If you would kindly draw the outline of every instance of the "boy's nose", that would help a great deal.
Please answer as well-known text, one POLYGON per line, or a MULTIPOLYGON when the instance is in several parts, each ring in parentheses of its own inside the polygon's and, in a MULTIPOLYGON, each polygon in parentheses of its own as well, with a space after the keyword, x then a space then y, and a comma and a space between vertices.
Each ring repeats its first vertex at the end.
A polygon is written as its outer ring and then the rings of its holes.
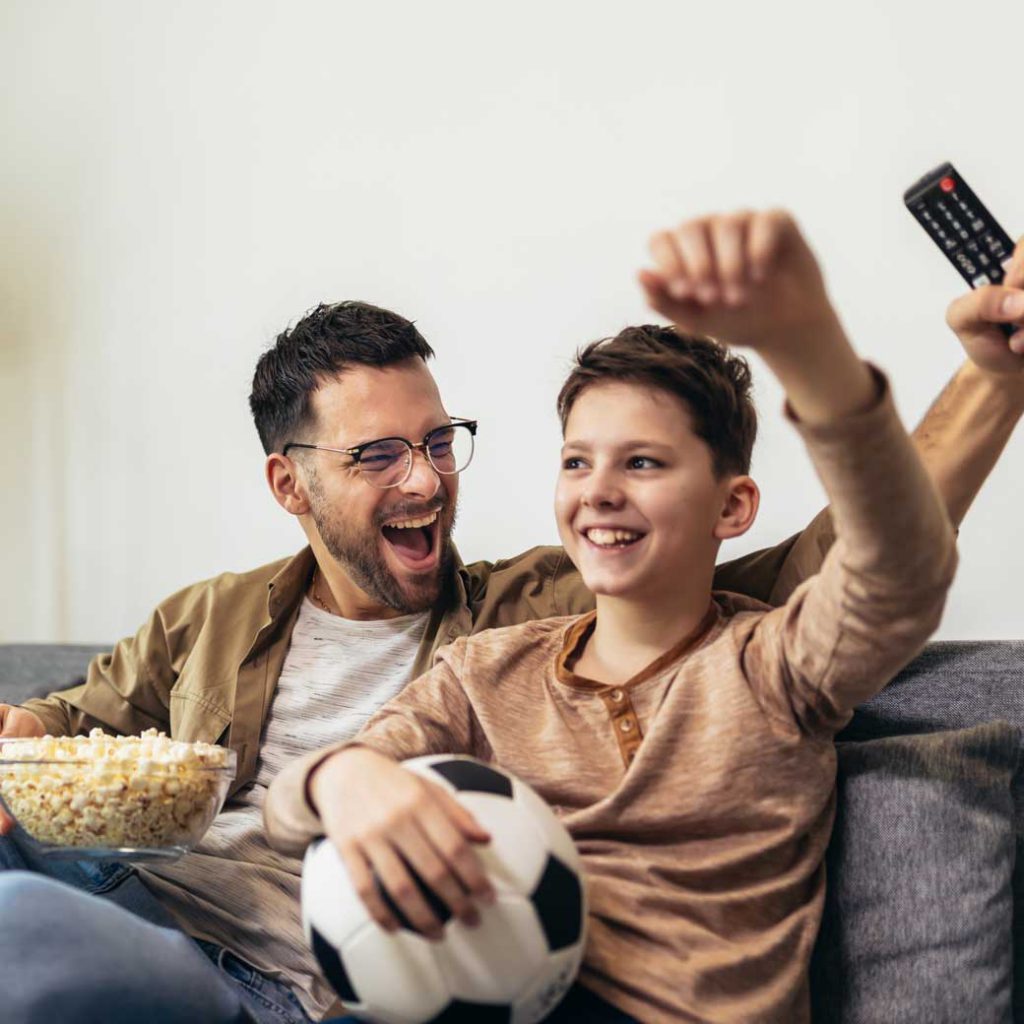
POLYGON ((615 478, 608 474, 599 474, 595 473, 591 477, 583 497, 584 503, 595 508, 618 508, 624 503, 624 492, 615 478))

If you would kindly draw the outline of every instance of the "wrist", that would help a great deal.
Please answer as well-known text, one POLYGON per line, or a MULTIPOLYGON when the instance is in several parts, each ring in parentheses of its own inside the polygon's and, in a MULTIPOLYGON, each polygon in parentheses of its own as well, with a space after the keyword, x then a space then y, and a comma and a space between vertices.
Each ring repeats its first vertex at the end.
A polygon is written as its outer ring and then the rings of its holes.
POLYGON ((382 757, 370 748, 357 745, 344 747, 327 755, 308 772, 306 783, 306 796, 308 804, 315 813, 320 817, 322 806, 329 793, 344 788, 346 779, 355 767, 364 765, 367 760, 376 760, 382 757))
POLYGON ((998 373, 984 368, 968 358, 956 375, 962 383, 971 386, 987 398, 1000 403, 1011 411, 1024 411, 1024 372, 1012 373, 998 373))

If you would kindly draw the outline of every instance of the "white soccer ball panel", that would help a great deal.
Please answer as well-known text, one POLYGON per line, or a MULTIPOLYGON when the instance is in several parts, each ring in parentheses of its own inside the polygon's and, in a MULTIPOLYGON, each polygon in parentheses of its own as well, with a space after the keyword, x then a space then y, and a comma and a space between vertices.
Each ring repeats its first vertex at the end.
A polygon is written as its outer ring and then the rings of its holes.
POLYGON ((511 1024, 534 1024, 544 1019, 564 997, 574 982, 582 959, 584 943, 580 942, 575 946, 547 956, 544 965, 517 1001, 513 1009, 511 1024))
POLYGON ((473 792, 458 792, 455 797, 491 835, 490 843, 474 847, 492 883, 499 892, 529 894, 539 879, 547 860, 548 852, 545 837, 534 821, 529 807, 520 802, 492 794, 473 792))
POLYGON ((346 970, 360 999, 360 1004, 373 1020, 386 1024, 419 1024, 432 1018, 447 1005, 451 997, 435 957, 436 946, 418 934, 403 930, 389 934, 372 922, 344 943, 340 951, 346 970))
POLYGON ((337 948, 341 947, 347 938, 372 919, 351 883, 345 865, 333 844, 326 840, 308 847, 304 860, 301 883, 301 901, 303 925, 307 941, 311 941, 310 924, 313 923, 324 938, 337 948))
POLYGON ((556 857, 579 874, 582 874, 582 866, 577 849, 569 833, 553 810, 540 795, 522 780, 514 779, 515 802, 522 805, 541 834, 546 845, 556 857))
POLYGON ((518 896, 501 896, 491 907, 478 903, 482 923, 473 929, 454 918, 445 928, 445 941, 434 948, 437 964, 453 997, 474 1002, 510 1002, 529 984, 548 959, 547 943, 534 910, 528 899, 518 896))

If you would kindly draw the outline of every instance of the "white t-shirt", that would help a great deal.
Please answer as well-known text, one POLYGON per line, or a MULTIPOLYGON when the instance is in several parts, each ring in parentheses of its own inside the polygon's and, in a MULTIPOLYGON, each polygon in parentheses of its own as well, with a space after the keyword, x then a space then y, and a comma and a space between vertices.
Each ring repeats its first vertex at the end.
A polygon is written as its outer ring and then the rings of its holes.
POLYGON ((232 797, 196 849, 174 863, 149 865, 138 873, 189 934, 224 946, 269 976, 290 984, 310 1016, 320 1018, 336 997, 323 980, 302 933, 300 910, 301 860, 280 855, 266 844, 261 811, 268 786, 282 766, 301 755, 354 736, 377 709, 400 691, 409 680, 429 613, 372 621, 347 620, 323 611, 304 599, 265 726, 254 784, 232 797))

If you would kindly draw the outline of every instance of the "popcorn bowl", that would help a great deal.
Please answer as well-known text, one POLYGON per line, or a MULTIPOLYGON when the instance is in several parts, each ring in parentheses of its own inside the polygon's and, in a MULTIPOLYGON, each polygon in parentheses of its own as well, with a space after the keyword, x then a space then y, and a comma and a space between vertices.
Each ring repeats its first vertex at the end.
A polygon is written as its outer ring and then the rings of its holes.
POLYGON ((42 854, 61 859, 112 859, 134 861, 175 860, 199 842, 220 810, 236 772, 236 752, 212 744, 178 742, 150 729, 138 737, 111 737, 96 729, 87 737, 49 737, 0 740, 0 804, 42 854))

